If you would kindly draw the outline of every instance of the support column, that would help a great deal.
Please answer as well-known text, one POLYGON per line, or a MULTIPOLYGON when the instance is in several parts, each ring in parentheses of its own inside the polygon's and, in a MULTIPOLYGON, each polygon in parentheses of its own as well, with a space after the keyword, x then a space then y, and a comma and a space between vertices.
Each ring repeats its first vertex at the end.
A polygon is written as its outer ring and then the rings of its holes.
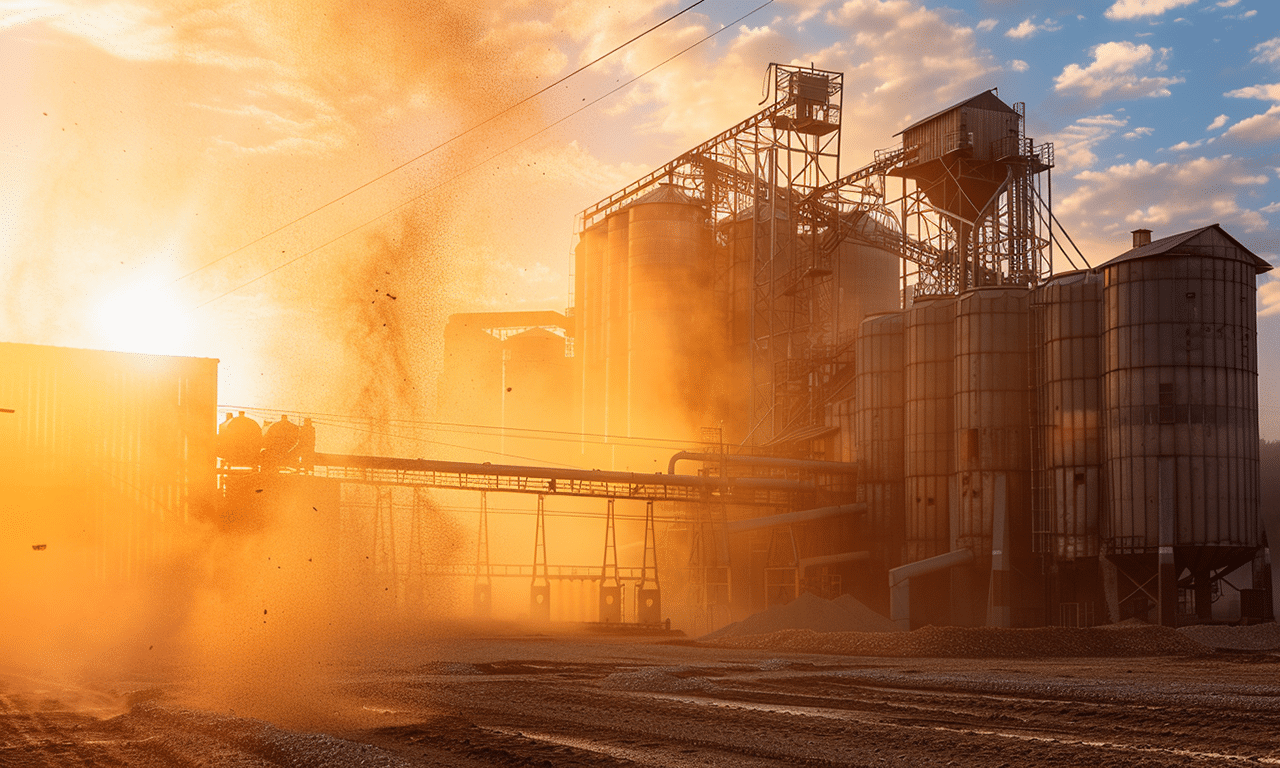
POLYGON ((1177 627, 1177 571, 1173 545, 1176 514, 1176 486, 1174 474, 1175 466, 1172 458, 1163 457, 1159 459, 1158 544, 1158 614, 1160 626, 1177 627))
POLYGON ((537 501, 536 524, 534 542, 533 575, 530 596, 530 617, 535 620, 550 621, 550 586, 547 563, 546 548, 544 496, 539 493, 537 501))
POLYGON ((1011 627, 1009 541, 1007 515, 1007 475, 999 472, 995 477, 991 572, 988 605, 987 625, 993 627, 1011 627))
POLYGON ((654 515, 654 501, 647 501, 646 505, 644 549, 640 582, 637 587, 637 621, 641 624, 657 624, 662 623, 660 586, 658 580, 658 572, 656 548, 656 527, 654 515))
POLYGON ((476 616, 488 618, 491 614, 492 583, 490 566, 487 509, 487 491, 480 491, 479 519, 476 561, 476 574, 473 589, 473 608, 476 616))
POLYGON ((622 589, 618 574, 615 515, 615 499, 608 499, 607 506, 604 552, 598 603, 599 611, 599 621, 603 623, 620 623, 622 619, 622 589))

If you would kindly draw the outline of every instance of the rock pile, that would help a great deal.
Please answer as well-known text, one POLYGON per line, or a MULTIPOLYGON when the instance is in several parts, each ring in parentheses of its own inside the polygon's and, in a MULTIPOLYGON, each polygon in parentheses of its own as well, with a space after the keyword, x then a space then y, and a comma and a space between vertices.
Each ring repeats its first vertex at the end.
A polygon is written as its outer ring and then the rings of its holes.
POLYGON ((906 633, 820 632, 804 629, 790 629, 761 635, 703 638, 705 644, 723 647, 840 655, 929 658, 958 658, 1125 657, 1199 655, 1212 653, 1207 647, 1170 628, 1151 626, 1100 628, 1064 628, 1054 627, 1019 629, 944 627, 929 626, 906 633))
POLYGON ((707 640, 769 634, 784 630, 810 630, 823 633, 842 632, 879 633, 900 631, 890 620, 872 610, 850 595, 844 595, 834 600, 826 600, 810 593, 803 593, 796 599, 786 604, 773 607, 726 626, 702 637, 707 640))

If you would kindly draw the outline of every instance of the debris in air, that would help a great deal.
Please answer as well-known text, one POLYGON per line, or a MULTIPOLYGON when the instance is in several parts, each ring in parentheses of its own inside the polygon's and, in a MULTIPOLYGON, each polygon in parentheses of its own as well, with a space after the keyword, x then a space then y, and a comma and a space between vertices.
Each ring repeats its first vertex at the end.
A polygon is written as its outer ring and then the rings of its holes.
POLYGON ((33 544, 31 548, 35 551, 43 551, 47 548, 47 544, 33 544))

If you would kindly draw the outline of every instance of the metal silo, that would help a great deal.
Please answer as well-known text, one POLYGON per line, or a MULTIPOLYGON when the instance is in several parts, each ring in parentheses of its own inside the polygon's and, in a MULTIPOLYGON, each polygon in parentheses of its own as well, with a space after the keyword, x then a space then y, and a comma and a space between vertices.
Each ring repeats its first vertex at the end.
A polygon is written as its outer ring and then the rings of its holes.
POLYGON ((1156 577, 1160 624, 1176 623, 1178 581, 1187 571, 1194 586, 1196 611, 1202 620, 1210 617, 1211 588, 1217 577, 1250 560, 1259 542, 1257 517, 1259 488, 1256 322, 1256 275, 1271 268, 1215 225, 1151 242, 1136 239, 1134 248, 1100 267, 1104 278, 1104 397, 1108 510, 1104 532, 1108 558, 1139 586, 1156 577))
POLYGON ((609 216, 606 221, 607 231, 607 248, 601 281, 604 297, 602 316, 605 396, 605 432, 616 437, 630 435, 628 419, 628 299, 629 215, 625 209, 609 216))
POLYGON ((958 617, 963 624, 985 615, 984 605, 992 606, 991 623, 1007 625, 1013 585, 1008 580, 1010 555, 1014 552, 1030 554, 1030 424, 1028 336, 1028 290, 1023 287, 981 287, 964 293, 958 300, 955 327, 955 422, 956 500, 952 540, 954 549, 970 549, 975 559, 971 585, 957 589, 957 608, 972 610, 968 617, 958 617), (971 601, 966 607, 961 595, 968 590, 971 601), (986 571, 990 567, 992 576, 988 586, 986 571))
POLYGON ((839 342, 853 337, 865 317, 899 310, 901 290, 899 273, 900 257, 892 248, 900 241, 901 235, 895 228, 897 223, 871 213, 859 211, 851 214, 850 231, 838 249, 836 265, 836 331, 839 342))
POLYGON ((693 438, 695 429, 714 417, 718 388, 716 381, 728 358, 720 312, 716 304, 712 284, 711 234, 705 208, 675 188, 663 185, 628 206, 628 335, 630 412, 629 421, 632 434, 693 438))
POLYGON ((580 239, 576 281, 581 287, 575 298, 575 356, 580 359, 582 380, 583 430, 589 434, 601 434, 606 431, 605 418, 605 330, 606 299, 604 282, 608 252, 608 225, 602 222, 586 230, 580 239))
POLYGON ((1033 550, 1044 557, 1050 587, 1047 593, 1048 622, 1068 626, 1089 626, 1101 619, 1102 579, 1098 568, 1100 515, 1103 501, 1102 464, 1102 277, 1094 271, 1076 271, 1057 276, 1035 290, 1031 296, 1033 376, 1033 507, 1033 550))
POLYGON ((904 313, 873 315, 862 322, 857 344, 855 414, 856 456, 868 506, 867 521, 871 538, 869 549, 885 570, 902 564, 905 528, 904 483, 904 413, 905 407, 904 372, 904 313))
POLYGON ((955 298, 920 297, 905 314, 904 329, 906 358, 904 362, 905 393, 904 432, 904 463, 906 518, 905 528, 906 562, 915 562, 950 551, 949 508, 949 487, 954 471, 954 396, 953 383, 955 298))

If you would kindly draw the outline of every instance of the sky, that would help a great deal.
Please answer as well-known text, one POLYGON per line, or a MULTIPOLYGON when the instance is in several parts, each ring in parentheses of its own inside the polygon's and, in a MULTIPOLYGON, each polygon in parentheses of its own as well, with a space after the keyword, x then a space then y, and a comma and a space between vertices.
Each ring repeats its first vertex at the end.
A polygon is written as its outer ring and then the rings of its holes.
MULTIPOLYGON (((1274 265, 1280 260, 1280 10, 1259 0, 1123 0, 1091 3, 974 1, 935 5, 906 0, 773 0, 705 0, 687 13, 534 99, 522 100, 691 3, 572 0, 255 3, 17 0, 0 3, 0 319, 0 340, 219 358, 221 403, 394 418, 433 418, 443 323, 452 312, 563 308, 568 304, 576 212, 758 110, 769 62, 808 64, 845 73, 843 169, 855 170, 913 121, 994 86, 1006 102, 1026 102, 1028 136, 1054 143, 1053 198, 1056 215, 1093 265, 1128 249, 1131 228, 1148 227, 1159 237, 1215 222, 1274 265)), ((1262 437, 1280 440, 1280 278, 1259 279, 1262 437)))

